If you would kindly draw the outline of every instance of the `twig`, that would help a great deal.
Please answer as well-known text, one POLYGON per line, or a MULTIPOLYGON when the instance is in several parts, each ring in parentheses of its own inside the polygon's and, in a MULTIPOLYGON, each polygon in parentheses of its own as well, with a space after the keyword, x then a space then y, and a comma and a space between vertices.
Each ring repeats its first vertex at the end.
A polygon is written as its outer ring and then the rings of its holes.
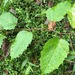
POLYGON ((74 50, 73 45, 71 38, 71 35, 70 38, 70 46, 72 50, 74 50))

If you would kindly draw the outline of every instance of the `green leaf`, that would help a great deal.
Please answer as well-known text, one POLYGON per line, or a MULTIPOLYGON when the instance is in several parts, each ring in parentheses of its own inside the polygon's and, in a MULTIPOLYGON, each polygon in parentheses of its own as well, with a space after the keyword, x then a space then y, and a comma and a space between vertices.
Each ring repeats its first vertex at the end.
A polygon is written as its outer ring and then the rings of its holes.
POLYGON ((63 1, 65 2, 62 2, 53 7, 48 9, 46 13, 46 16, 49 21, 56 21, 54 22, 62 20, 67 13, 70 9, 71 5, 71 3, 67 1, 63 1))
POLYGON ((58 69, 59 65, 60 67, 60 64, 62 64, 65 58, 66 58, 69 51, 69 46, 68 42, 62 39, 57 38, 53 38, 49 40, 48 40, 45 45, 44 48, 41 53, 40 64, 40 68, 41 66, 42 73, 46 73, 44 74, 52 72, 53 70, 58 69))
POLYGON ((4 35, 0 34, 0 49, 3 42, 3 39, 6 37, 4 35))
POLYGON ((21 67, 22 70, 23 68, 26 64, 27 64, 28 60, 27 59, 23 61, 21 67))
POLYGON ((75 71, 75 62, 73 68, 73 74, 75 71))
POLYGON ((17 18, 14 16, 9 12, 5 12, 1 15, 0 16, 0 28, 8 30, 14 29, 17 23, 17 18))
POLYGON ((18 57, 19 57, 19 55, 23 53, 23 51, 27 49, 28 45, 31 43, 32 39, 33 36, 31 32, 24 31, 20 31, 17 35, 14 42, 11 46, 10 51, 10 55, 12 59, 18 57))
POLYGON ((34 0, 24 0, 27 2, 32 2, 34 0))
POLYGON ((25 75, 29 75, 29 74, 32 69, 30 65, 29 65, 25 72, 25 75))
POLYGON ((9 1, 12 2, 14 0, 3 0, 4 6, 6 6, 6 5, 9 1))
POLYGON ((68 19, 72 28, 75 28, 75 2, 73 6, 69 11, 68 14, 68 19))

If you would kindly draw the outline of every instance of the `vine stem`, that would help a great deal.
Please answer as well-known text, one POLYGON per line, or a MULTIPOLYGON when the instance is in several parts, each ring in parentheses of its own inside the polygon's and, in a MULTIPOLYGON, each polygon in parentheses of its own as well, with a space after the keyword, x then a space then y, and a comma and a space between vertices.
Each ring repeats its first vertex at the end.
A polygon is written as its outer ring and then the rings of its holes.
MULTIPOLYGON (((61 35, 65 35, 65 34, 69 35, 73 34, 75 37, 75 34, 71 32, 59 32, 55 30, 57 29, 55 29, 51 31, 50 31, 46 28, 38 28, 34 27, 36 28, 15 28, 14 31, 12 30, 14 32, 18 32, 22 30, 33 31, 34 30, 41 31, 45 31, 45 30, 49 32, 53 32, 58 34, 61 35)), ((1 30, 0 30, 1 33, 3 31, 1 30)), ((9 32, 11 31, 6 31, 9 32)))
POLYGON ((26 29, 21 29, 24 30, 33 31, 34 30, 38 30, 42 31, 43 30, 47 30, 49 32, 54 32, 58 34, 62 34, 62 35, 66 34, 70 35, 71 34, 75 35, 74 33, 68 32, 59 32, 55 30, 50 31, 46 28, 30 28, 26 29))

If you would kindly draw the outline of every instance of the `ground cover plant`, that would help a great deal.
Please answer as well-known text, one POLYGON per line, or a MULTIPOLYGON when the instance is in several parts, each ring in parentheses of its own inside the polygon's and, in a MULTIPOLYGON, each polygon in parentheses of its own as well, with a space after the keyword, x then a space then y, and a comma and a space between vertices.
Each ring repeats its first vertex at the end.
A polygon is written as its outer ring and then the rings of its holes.
POLYGON ((75 1, 71 0, 49 0, 13 0, 1 0, 0 3, 0 75, 75 75, 75 50, 74 52, 75 46, 75 41, 74 39, 75 35, 74 31, 75 33, 74 27, 75 29, 75 1))

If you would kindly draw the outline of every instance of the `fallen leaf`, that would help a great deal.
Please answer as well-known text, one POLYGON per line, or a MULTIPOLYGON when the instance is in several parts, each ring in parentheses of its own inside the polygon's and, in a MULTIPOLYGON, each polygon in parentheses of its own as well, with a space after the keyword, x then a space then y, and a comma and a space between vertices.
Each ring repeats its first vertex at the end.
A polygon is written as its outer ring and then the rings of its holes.
POLYGON ((49 31, 53 31, 56 25, 56 22, 52 21, 48 22, 48 29, 49 31))
POLYGON ((9 54, 9 49, 8 51, 9 47, 9 41, 6 39, 4 39, 1 49, 2 49, 4 53, 4 57, 7 57, 9 54))
POLYGON ((8 75, 9 74, 8 70, 4 70, 5 75, 8 75))
POLYGON ((37 1, 35 1, 37 5, 38 3, 38 5, 42 3, 42 0, 36 0, 37 1))
POLYGON ((9 12, 14 13, 12 14, 16 15, 16 12, 12 6, 9 10, 9 12))
POLYGON ((53 2, 52 1, 48 1, 48 6, 51 7, 53 6, 53 2))
POLYGON ((65 30, 69 30, 70 26, 68 22, 64 22, 64 28, 65 30))
POLYGON ((4 57, 0 55, 0 62, 3 58, 4 57))

